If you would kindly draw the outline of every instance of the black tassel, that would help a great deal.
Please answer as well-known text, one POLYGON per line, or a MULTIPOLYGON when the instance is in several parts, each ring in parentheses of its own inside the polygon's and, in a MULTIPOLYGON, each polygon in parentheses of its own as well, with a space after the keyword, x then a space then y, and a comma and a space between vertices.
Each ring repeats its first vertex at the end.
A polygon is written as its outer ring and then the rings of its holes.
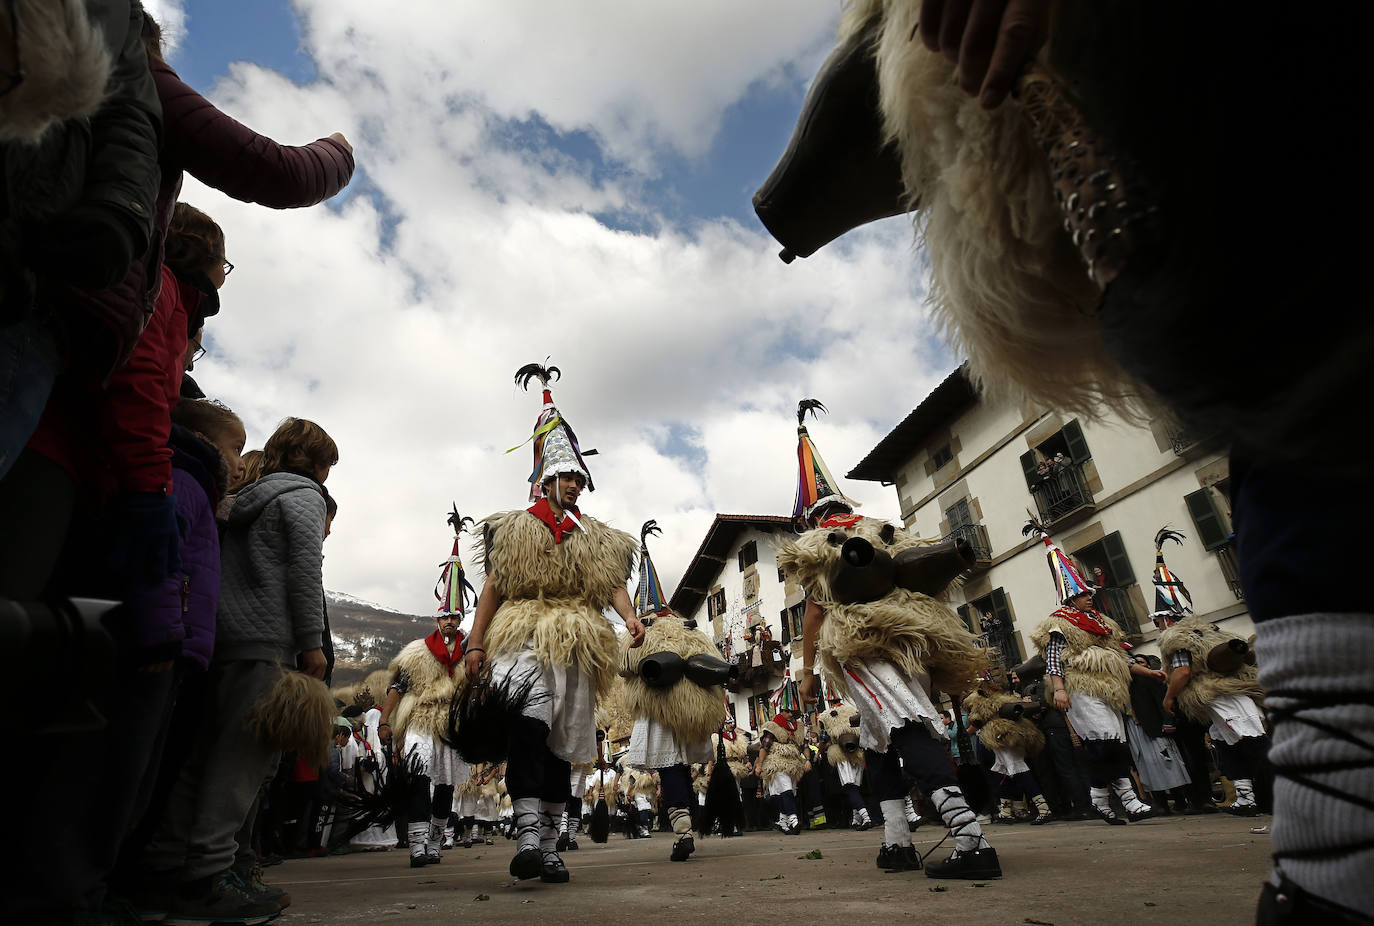
POLYGON ((533 668, 521 674, 510 672, 497 684, 485 683, 467 686, 450 705, 448 723, 442 735, 443 741, 456 749, 465 761, 471 764, 486 763, 493 764, 505 761, 509 751, 509 734, 527 708, 550 697, 549 692, 533 693, 540 678, 539 668, 533 668))
POLYGON ((592 812, 588 830, 589 835, 593 842, 599 844, 605 844, 608 840, 610 832, 610 817, 608 805, 604 798, 599 798, 592 812))
POLYGON ((708 781, 705 801, 698 814, 698 831, 703 837, 709 835, 718 822, 721 837, 735 836, 738 823, 742 816, 742 801, 736 781, 726 762, 717 760, 708 781))

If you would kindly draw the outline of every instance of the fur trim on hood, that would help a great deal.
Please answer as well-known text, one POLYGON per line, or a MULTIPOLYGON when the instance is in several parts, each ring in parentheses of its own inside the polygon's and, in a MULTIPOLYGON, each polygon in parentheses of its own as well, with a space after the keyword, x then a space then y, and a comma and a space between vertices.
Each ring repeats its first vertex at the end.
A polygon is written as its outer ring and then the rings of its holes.
MULTIPOLYGON (((57 121, 90 117, 103 102, 113 62, 101 28, 89 20, 83 0, 41 0, 16 4, 18 35, 14 40, 25 75, 24 80, 0 98, 0 143, 19 142, 36 143, 57 121)), ((11 43, 8 15, 0 26, 0 42, 11 43)))

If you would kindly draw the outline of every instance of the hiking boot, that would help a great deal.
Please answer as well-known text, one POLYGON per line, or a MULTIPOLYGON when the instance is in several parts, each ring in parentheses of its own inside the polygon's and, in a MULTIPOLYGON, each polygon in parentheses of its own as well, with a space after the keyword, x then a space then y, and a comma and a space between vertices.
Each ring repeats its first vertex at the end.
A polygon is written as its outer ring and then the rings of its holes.
POLYGON ((237 926, 255 926, 269 921, 280 915, 280 909, 275 902, 258 899, 251 896, 240 887, 237 877, 227 870, 215 876, 187 883, 173 900, 163 921, 170 926, 198 926, 209 923, 230 924, 237 926))
POLYGON ((277 903, 279 909, 283 910, 290 906, 291 900, 290 895, 284 890, 267 885, 262 878, 262 869, 255 864, 246 867, 246 876, 240 868, 231 867, 230 874, 237 879, 240 887, 251 896, 258 899, 277 903))
POLYGON ((695 851, 694 838, 690 835, 684 835, 674 843, 670 856, 670 861, 685 861, 695 851))
POLYGON ((542 856, 539 848, 531 847, 520 849, 512 860, 509 867, 509 871, 512 876, 520 880, 526 880, 541 876, 543 864, 542 856))
POLYGON ((889 872, 915 871, 922 869, 922 861, 920 856, 912 845, 884 845, 880 847, 876 861, 877 867, 889 872))
POLYGON ((942 861, 930 862, 924 867, 927 877, 941 879, 989 880, 1002 878, 1002 872, 995 850, 989 845, 975 850, 963 852, 956 850, 948 857, 942 861))
POLYGON ((570 875, 562 859, 556 854, 542 856, 539 876, 541 881, 545 883, 567 883, 570 879, 570 875))

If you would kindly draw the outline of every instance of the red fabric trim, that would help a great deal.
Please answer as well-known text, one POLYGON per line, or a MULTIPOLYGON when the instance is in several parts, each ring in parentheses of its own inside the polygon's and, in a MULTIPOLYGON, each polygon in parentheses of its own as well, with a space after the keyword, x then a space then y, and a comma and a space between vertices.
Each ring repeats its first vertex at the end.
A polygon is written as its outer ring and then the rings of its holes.
MULTIPOLYGON (((563 521, 558 521, 547 498, 541 498, 536 503, 526 510, 547 525, 552 532, 556 544, 561 543, 563 536, 576 530, 577 526, 573 519, 565 514, 563 521)), ((575 507, 571 511, 580 517, 581 513, 579 509, 575 507)))
POLYGON ((1090 613, 1066 606, 1056 610, 1051 616, 1061 618, 1068 621, 1076 627, 1087 632, 1097 635, 1106 636, 1110 635, 1111 630, 1105 622, 1101 620, 1096 611, 1090 613))
POLYGON ((860 677, 847 667, 845 667, 846 673, 860 685, 874 702, 879 710, 883 709, 882 705, 880 701, 862 680, 860 677))
POLYGON ((449 653, 440 631, 437 629, 425 638, 426 647, 446 669, 451 678, 454 674, 454 668, 462 661, 464 654, 463 644, 464 636, 460 630, 453 653, 449 653))
POLYGON ((864 518, 864 516, 851 513, 833 515, 827 518, 818 525, 822 528, 855 528, 864 518))

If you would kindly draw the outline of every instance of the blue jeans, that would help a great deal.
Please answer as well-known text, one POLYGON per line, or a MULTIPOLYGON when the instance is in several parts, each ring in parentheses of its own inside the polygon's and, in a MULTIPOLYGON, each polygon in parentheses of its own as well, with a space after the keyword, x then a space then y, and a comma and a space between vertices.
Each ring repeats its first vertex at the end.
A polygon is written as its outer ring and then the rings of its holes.
POLYGON ((0 327, 0 479, 4 478, 35 429, 48 400, 56 375, 58 360, 56 343, 51 328, 44 319, 30 317, 11 325, 0 327))

